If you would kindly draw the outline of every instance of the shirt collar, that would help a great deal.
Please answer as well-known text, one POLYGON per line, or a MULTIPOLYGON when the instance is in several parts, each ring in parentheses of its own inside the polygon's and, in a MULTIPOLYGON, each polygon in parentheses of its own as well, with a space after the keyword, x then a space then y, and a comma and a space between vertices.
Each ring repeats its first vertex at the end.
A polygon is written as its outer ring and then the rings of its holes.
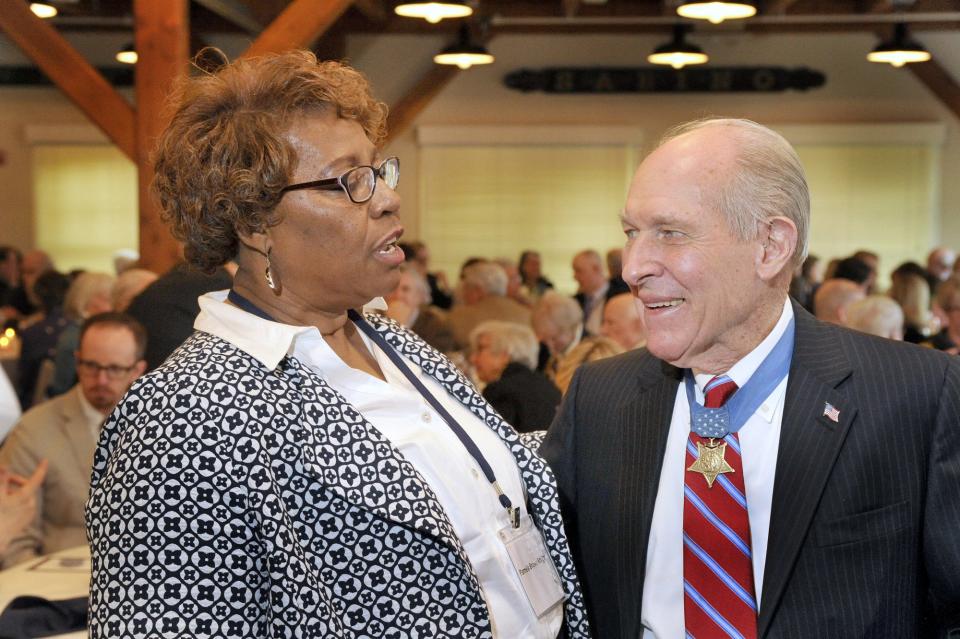
MULTIPOLYGON (((784 300, 784 306, 780 318, 768 335, 749 353, 738 361, 724 374, 736 383, 738 387, 743 387, 780 340, 794 316, 793 309, 789 297, 784 300)), ((703 398, 703 390, 706 385, 715 376, 708 373, 694 375, 699 397, 703 398)), ((772 411, 761 412, 768 420, 772 419, 772 411)), ((766 409, 771 402, 767 401, 761 408, 766 409)), ((776 391, 770 398, 775 399, 776 391)))
MULTIPOLYGON (((198 299, 201 310, 194 323, 194 328, 225 340, 264 364, 268 369, 273 370, 285 356, 294 352, 295 342, 299 336, 310 334, 320 337, 319 330, 312 326, 297 326, 263 319, 226 302, 228 291, 224 290, 205 294, 198 299)), ((364 311, 386 309, 386 302, 378 296, 364 306, 364 311)))
POLYGON ((75 393, 80 405, 82 414, 88 423, 102 423, 106 418, 106 416, 94 407, 89 402, 83 393, 82 389, 78 383, 74 388, 75 393))

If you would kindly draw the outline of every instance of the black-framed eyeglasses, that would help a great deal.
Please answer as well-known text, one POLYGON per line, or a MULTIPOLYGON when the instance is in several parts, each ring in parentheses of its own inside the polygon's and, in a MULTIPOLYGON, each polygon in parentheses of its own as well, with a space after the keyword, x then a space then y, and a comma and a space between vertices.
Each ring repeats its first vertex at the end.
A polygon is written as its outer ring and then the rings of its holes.
POLYGON ((110 365, 102 365, 91 360, 77 359, 76 363, 79 374, 88 375, 92 377, 98 375, 101 371, 105 372, 108 378, 115 380, 120 379, 130 373, 136 367, 136 363, 126 367, 114 364, 110 365))
POLYGON ((375 191, 377 179, 381 178, 391 189, 395 189, 399 181, 399 160, 396 156, 385 159, 378 167, 367 165, 355 167, 338 177, 318 180, 288 185, 282 189, 282 193, 294 190, 307 189, 333 190, 342 189, 348 196, 353 203, 360 204, 369 201, 372 197, 375 191))

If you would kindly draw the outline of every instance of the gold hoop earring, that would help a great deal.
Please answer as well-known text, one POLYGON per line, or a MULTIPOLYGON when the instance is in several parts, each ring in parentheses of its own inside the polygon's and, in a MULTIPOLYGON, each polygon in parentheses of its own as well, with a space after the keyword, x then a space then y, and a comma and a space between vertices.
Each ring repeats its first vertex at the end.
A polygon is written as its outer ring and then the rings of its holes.
POLYGON ((264 275, 268 287, 278 295, 280 291, 280 285, 275 279, 271 270, 270 255, 271 257, 272 247, 267 250, 265 256, 267 262, 264 275))

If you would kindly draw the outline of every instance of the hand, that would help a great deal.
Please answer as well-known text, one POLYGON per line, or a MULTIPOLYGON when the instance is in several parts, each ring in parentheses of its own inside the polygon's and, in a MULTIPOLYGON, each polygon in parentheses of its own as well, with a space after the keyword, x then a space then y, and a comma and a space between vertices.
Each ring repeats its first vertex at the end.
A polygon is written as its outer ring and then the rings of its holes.
POLYGON ((18 535, 34 519, 36 512, 36 493, 43 481, 47 472, 48 462, 44 459, 37 466, 30 478, 23 478, 11 473, 5 468, 0 468, 0 555, 4 552, 10 541, 18 535))

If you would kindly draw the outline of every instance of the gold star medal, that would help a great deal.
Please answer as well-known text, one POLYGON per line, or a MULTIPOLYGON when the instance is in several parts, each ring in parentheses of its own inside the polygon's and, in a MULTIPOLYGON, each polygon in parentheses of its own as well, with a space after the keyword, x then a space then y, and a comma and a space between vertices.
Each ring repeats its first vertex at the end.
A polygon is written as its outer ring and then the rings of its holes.
POLYGON ((725 460, 725 452, 727 444, 722 440, 718 442, 714 439, 710 439, 708 443, 697 442, 698 458, 687 470, 701 473, 708 484, 708 488, 712 488, 717 476, 721 474, 736 472, 725 460))

